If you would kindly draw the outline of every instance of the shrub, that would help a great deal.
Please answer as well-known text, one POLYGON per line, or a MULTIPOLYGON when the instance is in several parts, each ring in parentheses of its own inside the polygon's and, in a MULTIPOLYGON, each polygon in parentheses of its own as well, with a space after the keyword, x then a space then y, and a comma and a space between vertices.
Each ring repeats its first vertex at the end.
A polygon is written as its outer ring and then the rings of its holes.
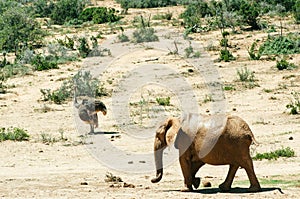
POLYGON ((34 15, 38 17, 50 17, 53 9, 54 9, 55 5, 53 2, 54 1, 40 0, 34 0, 32 4, 32 8, 31 8, 34 15))
POLYGON ((19 128, 15 127, 11 127, 7 129, 3 128, 0 128, 0 142, 8 140, 17 141, 28 141, 29 137, 29 136, 26 130, 19 128))
POLYGON ((194 2, 190 3, 186 9, 180 16, 182 18, 184 22, 185 28, 190 29, 190 27, 192 32, 197 32, 197 29, 201 27, 201 22, 202 18, 208 15, 213 15, 213 12, 206 1, 192 1, 194 2))
POLYGON ((295 115, 295 114, 299 114, 300 110, 300 93, 296 92, 293 92, 292 94, 293 98, 290 103, 286 105, 286 109, 287 107, 290 111, 290 114, 295 115))
POLYGON ((53 69, 58 69, 57 57, 55 57, 51 55, 46 56, 41 54, 37 54, 31 61, 31 63, 34 67, 35 70, 39 71, 53 69))
POLYGON ((257 42, 253 42, 250 48, 249 50, 248 48, 248 53, 250 57, 251 60, 259 60, 261 56, 261 49, 256 49, 257 45, 257 42))
POLYGON ((122 18, 119 16, 115 15, 116 10, 113 8, 99 7, 89 7, 91 8, 87 8, 82 12, 80 13, 79 18, 81 20, 85 22, 86 21, 92 21, 96 24, 100 24, 110 22, 115 22, 120 20, 122 18))
POLYGON ((293 10, 293 15, 297 24, 299 24, 300 22, 300 0, 297 0, 295 4, 294 11, 293 10))
POLYGON ((78 95, 92 97, 96 97, 107 96, 108 94, 105 88, 101 85, 100 84, 99 80, 95 78, 93 78, 89 71, 79 71, 74 77, 64 81, 59 89, 52 91, 49 89, 41 89, 40 91, 42 95, 42 100, 45 101, 51 101, 57 104, 61 104, 68 100, 72 98, 74 86, 78 87, 77 88, 76 93, 77 97, 78 95))
POLYGON ((34 19, 29 16, 24 8, 16 6, 18 7, 9 8, 3 13, 0 16, 0 50, 8 52, 14 52, 17 56, 22 50, 41 42, 42 34, 43 33, 39 27, 38 23, 34 19))
POLYGON ((278 70, 282 70, 286 69, 290 70, 296 68, 296 65, 292 63, 289 63, 286 59, 282 59, 276 62, 276 68, 277 66, 278 70))
POLYGON ((134 31, 133 34, 134 42, 139 43, 145 42, 149 42, 158 41, 159 40, 157 35, 155 35, 155 31, 154 28, 146 27, 144 28, 140 28, 134 31))
POLYGON ((163 14, 157 14, 152 17, 153 20, 171 20, 172 18, 172 13, 168 13, 170 12, 163 14))
POLYGON ((90 50, 89 46, 87 42, 87 39, 83 37, 79 38, 79 40, 80 44, 78 48, 80 56, 84 58, 86 58, 91 51, 91 48, 90 50))
POLYGON ((237 73, 239 80, 239 81, 246 82, 252 82, 256 81, 254 79, 254 75, 253 71, 250 70, 246 67, 243 68, 239 69, 241 70, 237 69, 237 73))
POLYGON ((128 36, 123 33, 117 36, 119 41, 122 42, 128 42, 129 40, 128 36))
POLYGON ((57 24, 61 25, 71 20, 78 19, 78 18, 80 14, 84 9, 87 4, 87 1, 85 0, 60 0, 55 3, 53 10, 50 17, 56 25, 57 24))
POLYGON ((228 62, 231 61, 235 60, 235 58, 228 49, 221 49, 220 52, 220 56, 219 60, 222 61, 228 62))
POLYGON ((258 153, 251 159, 255 160, 259 160, 266 159, 270 160, 274 159, 276 160, 280 157, 294 157, 295 155, 295 151, 289 147, 287 147, 285 148, 279 149, 272 152, 264 153, 258 153))
POLYGON ((261 53, 266 55, 275 54, 295 54, 300 53, 300 38, 299 36, 290 34, 291 35, 285 36, 275 36, 273 37, 269 36, 265 43, 260 46, 260 51, 263 52, 261 53))
POLYGON ((0 76, 0 94, 6 93, 7 86, 5 84, 6 79, 1 70, 0 73, 1 71, 0 76))
POLYGON ((60 44, 60 45, 72 50, 74 50, 74 43, 75 45, 74 39, 67 36, 65 36, 64 40, 62 39, 57 39, 58 44, 60 44))
POLYGON ((258 23, 259 9, 259 8, 258 4, 254 1, 249 2, 251 1, 243 0, 240 6, 239 13, 242 17, 243 21, 247 24, 251 26, 251 28, 257 30, 255 29, 260 29, 258 23))
POLYGON ((165 106, 169 106, 170 104, 170 97, 166 97, 168 98, 156 98, 157 103, 160 105, 165 106))
POLYGON ((119 3, 120 3, 122 8, 126 10, 129 8, 148 8, 163 7, 172 5, 176 5, 176 0, 141 0, 115 0, 119 3))

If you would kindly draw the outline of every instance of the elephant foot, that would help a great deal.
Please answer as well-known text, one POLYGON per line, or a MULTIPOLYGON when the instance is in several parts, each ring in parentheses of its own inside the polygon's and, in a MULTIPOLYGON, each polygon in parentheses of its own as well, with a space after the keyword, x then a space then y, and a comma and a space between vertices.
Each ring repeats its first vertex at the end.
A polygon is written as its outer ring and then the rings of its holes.
POLYGON ((192 185, 188 186, 186 186, 188 187, 180 190, 182 192, 192 192, 193 190, 192 185))
POLYGON ((262 191, 260 186, 250 186, 248 190, 246 191, 251 192, 258 192, 262 191))
POLYGON ((230 184, 229 187, 227 184, 223 183, 219 185, 219 189, 223 192, 229 192, 231 188, 230 184))
POLYGON ((197 177, 195 179, 194 177, 193 184, 194 188, 197 189, 199 187, 200 183, 200 179, 201 178, 197 177))

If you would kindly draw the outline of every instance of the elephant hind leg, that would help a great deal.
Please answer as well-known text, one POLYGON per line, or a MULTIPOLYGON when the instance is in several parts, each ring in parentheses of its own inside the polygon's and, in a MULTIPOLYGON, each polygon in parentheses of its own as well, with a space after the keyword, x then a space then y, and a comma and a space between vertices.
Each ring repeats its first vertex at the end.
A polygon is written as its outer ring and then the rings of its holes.
POLYGON ((248 190, 250 192, 257 192, 261 191, 261 188, 258 180, 255 174, 252 160, 249 154, 249 157, 245 160, 243 165, 241 165, 246 171, 248 177, 250 182, 250 186, 248 190))
POLYGON ((234 177, 238 168, 239 168, 239 165, 230 165, 229 170, 227 176, 225 180, 222 184, 219 185, 220 190, 224 192, 228 192, 231 188, 231 187, 233 180, 234 177))

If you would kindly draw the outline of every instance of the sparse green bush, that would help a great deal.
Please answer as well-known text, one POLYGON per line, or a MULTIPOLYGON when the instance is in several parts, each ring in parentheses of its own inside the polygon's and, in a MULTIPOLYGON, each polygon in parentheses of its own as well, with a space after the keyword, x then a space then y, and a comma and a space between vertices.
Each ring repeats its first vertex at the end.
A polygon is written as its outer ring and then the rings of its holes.
POLYGON ((0 73, 1 71, 0 76, 0 94, 6 93, 7 87, 5 84, 6 80, 5 76, 3 74, 1 70, 0 73))
POLYGON ((291 35, 283 36, 269 36, 267 40, 260 46, 260 50, 262 54, 268 55, 275 54, 295 54, 300 53, 300 39, 299 35, 295 34, 289 34, 291 35))
POLYGON ((251 26, 251 28, 257 30, 255 29, 260 29, 258 22, 259 13, 260 9, 257 3, 254 1, 243 0, 241 3, 239 11, 239 13, 242 17, 243 21, 247 24, 251 26))
POLYGON ((70 99, 73 97, 73 93, 74 87, 75 85, 77 87, 76 94, 78 96, 99 97, 103 96, 107 96, 108 94, 107 90, 101 85, 98 79, 92 77, 91 73, 88 71, 79 71, 74 77, 64 81, 59 89, 52 91, 49 89, 41 89, 40 91, 42 95, 42 100, 45 101, 51 101, 57 104, 61 104, 70 99))
POLYGON ((251 60, 259 60, 261 57, 261 51, 260 49, 256 49, 257 45, 257 42, 253 42, 250 48, 249 50, 248 48, 248 53, 250 57, 251 60))
POLYGON ((169 13, 161 14, 157 14, 152 17, 153 20, 171 20, 172 18, 172 13, 168 12, 169 13))
POLYGON ((293 15, 295 19, 295 22, 298 24, 300 24, 300 0, 297 0, 295 4, 294 11, 293 10, 293 15))
POLYGON ((50 1, 44 0, 34 0, 32 4, 31 9, 34 15, 38 17, 50 17, 53 9, 54 9, 55 6, 53 1, 51 0, 50 1))
POLYGON ((24 50, 37 44, 41 42, 43 32, 40 28, 38 24, 34 19, 30 17, 25 8, 18 6, 9 8, 4 12, 0 14, 0 51, 13 52, 17 55, 24 50))
POLYGON ((146 27, 144 28, 139 28, 133 32, 133 38, 135 43, 150 42, 157 41, 159 40, 157 35, 155 35, 155 31, 154 28, 146 27))
POLYGON ((16 127, 11 127, 6 129, 4 128, 0 128, 0 142, 8 140, 17 141, 27 141, 29 140, 29 136, 26 130, 16 127))
POLYGON ((202 18, 206 16, 211 16, 215 13, 213 11, 209 6, 209 4, 205 1, 193 1, 187 6, 186 10, 179 16, 183 19, 184 23, 186 29, 190 29, 192 33, 193 32, 197 32, 201 25, 202 18))
POLYGON ((294 157, 295 155, 295 151, 289 147, 287 147, 285 148, 279 149, 272 152, 262 153, 258 153, 251 159, 255 160, 259 160, 266 159, 270 160, 274 159, 276 160, 280 157, 294 157))
POLYGON ((74 46, 75 42, 74 39, 67 36, 66 35, 64 39, 57 39, 58 44, 60 44, 60 45, 72 50, 74 50, 74 46))
POLYGON ((78 47, 79 53, 81 57, 86 58, 89 54, 91 51, 91 49, 90 49, 86 38, 85 37, 81 37, 80 39, 79 37, 80 46, 78 47))
POLYGON ((86 0, 58 0, 54 5, 54 7, 50 16, 54 23, 57 24, 61 25, 71 20, 78 19, 80 14, 88 3, 86 0))
POLYGON ((276 62, 276 68, 277 66, 278 70, 282 70, 286 69, 290 70, 296 68, 296 65, 292 63, 289 63, 286 59, 282 59, 276 62))
POLYGON ((116 11, 114 8, 98 7, 89 7, 91 8, 87 8, 82 12, 80 13, 79 18, 81 20, 85 22, 86 21, 92 21, 96 24, 100 24, 110 22, 115 22, 120 20, 121 18, 122 17, 115 15, 116 11))
POLYGON ((157 103, 160 105, 165 106, 169 106, 170 104, 170 97, 165 97, 167 98, 156 98, 157 103))
POLYGON ((46 56, 41 54, 37 54, 36 57, 35 55, 31 61, 32 66, 33 65, 35 70, 39 71, 53 69, 58 69, 57 57, 51 56, 53 55, 48 55, 46 56))
POLYGON ((241 70, 237 69, 237 73, 239 81, 244 82, 252 82, 256 81, 254 79, 254 75, 253 71, 250 70, 246 67, 243 68, 239 69, 241 70))
POLYGON ((193 47, 190 45, 190 46, 184 49, 185 53, 185 57, 188 58, 192 57, 195 58, 199 58, 201 55, 202 54, 198 51, 194 51, 193 47))
POLYGON ((231 61, 235 60, 235 58, 228 49, 221 49, 220 52, 220 56, 219 60, 222 61, 228 62, 231 61))
POLYGON ((300 110, 300 93, 297 92, 293 92, 292 94, 293 98, 290 103, 286 105, 286 108, 290 110, 290 114, 294 115, 299 114, 300 110))
POLYGON ((126 10, 127 10, 130 8, 147 8, 164 7, 174 5, 176 5, 176 0, 116 0, 116 2, 120 3, 122 8, 126 10))
POLYGON ((129 40, 128 36, 123 33, 117 36, 119 41, 122 42, 128 42, 129 40))

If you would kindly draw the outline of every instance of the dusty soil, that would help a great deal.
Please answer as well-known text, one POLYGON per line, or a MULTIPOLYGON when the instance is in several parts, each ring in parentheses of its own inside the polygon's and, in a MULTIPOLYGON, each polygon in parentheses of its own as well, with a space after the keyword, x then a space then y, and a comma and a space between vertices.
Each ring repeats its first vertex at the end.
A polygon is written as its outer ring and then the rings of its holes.
MULTIPOLYGON (((219 81, 236 89, 223 92, 226 106, 222 107, 222 111, 243 117, 248 123, 260 145, 251 147, 252 154, 268 152, 285 147, 290 147, 295 151, 296 157, 273 160, 254 161, 255 170, 263 189, 261 193, 247 193, 246 189, 249 185, 245 171, 241 168, 237 172, 231 193, 220 193, 218 186, 225 179, 228 166, 213 166, 205 165, 197 174, 202 180, 211 182, 212 188, 201 187, 193 193, 180 192, 184 184, 179 164, 177 160, 166 166, 164 176, 160 183, 154 185, 149 181, 155 174, 152 153, 154 135, 156 126, 168 115, 179 116, 190 103, 181 101, 192 92, 194 96, 188 100, 197 102, 200 114, 209 114, 215 112, 214 103, 219 103, 210 92, 206 76, 211 69, 199 70, 182 56, 168 55, 168 49, 157 49, 157 44, 147 44, 143 46, 128 45, 123 49, 132 49, 122 55, 122 45, 114 47, 115 35, 108 35, 100 42, 103 46, 110 45, 113 58, 88 58, 82 62, 65 64, 60 69, 34 73, 30 75, 9 79, 8 84, 14 86, 5 94, 0 94, 0 127, 14 126, 26 129, 30 135, 30 141, 17 142, 7 141, 0 143, 0 197, 7 198, 202 198, 245 198, 249 197, 260 198, 298 198, 300 193, 300 144, 300 116, 287 114, 286 106, 292 98, 291 92, 295 91, 300 92, 300 69, 279 71, 275 67, 276 62, 265 59, 249 62, 247 49, 255 39, 264 39, 268 34, 262 31, 250 32, 230 36, 230 43, 239 47, 233 51, 238 60, 227 63, 213 61, 218 58, 218 51, 203 51, 209 46, 217 46, 221 37, 219 31, 195 34, 192 45, 201 52, 199 68, 212 67, 216 73, 219 81), (99 114, 100 124, 96 135, 88 135, 89 127, 79 121, 71 101, 61 106, 41 101, 40 89, 47 88, 54 89, 59 87, 64 79, 74 75, 81 68, 92 71, 111 93, 111 96, 100 98, 108 106, 108 114, 104 116, 99 114), (108 154, 92 150, 98 147, 103 150, 100 142, 104 139, 114 147, 127 153, 109 165, 103 163, 101 155, 108 154), (246 67, 254 71, 257 87, 249 88, 237 81, 236 71, 242 67, 246 67), (155 99, 159 97, 170 97, 172 105, 166 107, 158 106, 155 99), (123 182, 115 183, 105 181, 107 172, 122 178, 123 182), (151 78, 145 74, 156 74, 155 84, 138 84, 143 79, 151 78), (190 90, 179 84, 171 85, 173 81, 177 83, 182 78, 190 86, 190 90), (130 154, 147 154, 132 160, 130 154), (117 98, 128 92, 127 101, 117 98), (125 172, 126 168, 136 168, 136 172, 125 172), (138 68, 146 67, 144 74, 140 73, 138 68), (122 162, 124 170, 116 169, 122 162), (99 68, 109 62, 105 69, 99 68), (43 140, 42 135, 47 136, 48 140, 43 140), (144 172, 142 168, 152 168, 144 172), (126 109, 123 115, 123 105, 126 109), (139 81, 134 82, 136 76, 139 81)), ((173 12, 173 17, 177 17, 183 8, 173 7, 169 8, 141 10, 130 9, 129 14, 124 20, 129 23, 134 17, 141 14, 173 12)), ((158 32, 166 29, 170 32, 182 33, 182 28, 167 26, 155 26, 158 32)), ((285 24, 287 31, 299 31, 299 26, 293 25, 288 18, 285 24)), ((290 61, 299 65, 300 55, 290 55, 290 61)), ((118 6, 109 1, 97 1, 97 5, 118 6)), ((81 30, 78 34, 95 34, 96 32, 81 30)), ((110 29, 101 25, 97 28, 110 29)), ((112 150, 111 157, 116 153, 112 150)), ((69 32, 75 33, 75 29, 69 32)), ((194 107, 189 107, 195 111, 194 107)))

